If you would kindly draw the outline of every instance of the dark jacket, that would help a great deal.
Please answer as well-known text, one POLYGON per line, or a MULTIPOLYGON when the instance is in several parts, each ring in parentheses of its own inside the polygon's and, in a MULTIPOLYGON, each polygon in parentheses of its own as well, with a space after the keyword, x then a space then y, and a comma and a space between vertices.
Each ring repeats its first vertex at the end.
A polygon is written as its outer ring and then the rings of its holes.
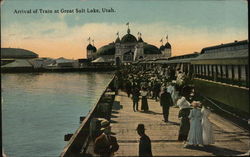
POLYGON ((119 149, 119 144, 118 146, 117 139, 113 136, 108 136, 104 134, 101 134, 100 136, 96 138, 94 146, 94 152, 99 155, 108 157, 112 155, 111 154, 115 152, 119 149))
POLYGON ((133 101, 138 102, 136 101, 140 101, 139 100, 140 93, 138 88, 134 88, 132 91, 132 97, 133 101))
POLYGON ((145 134, 141 136, 139 146, 139 156, 142 157, 150 157, 154 156, 152 154, 151 145, 151 141, 149 137, 145 134))
POLYGON ((160 105, 164 107, 168 107, 173 106, 173 101, 170 93, 166 92, 165 92, 161 94, 160 99, 160 105))

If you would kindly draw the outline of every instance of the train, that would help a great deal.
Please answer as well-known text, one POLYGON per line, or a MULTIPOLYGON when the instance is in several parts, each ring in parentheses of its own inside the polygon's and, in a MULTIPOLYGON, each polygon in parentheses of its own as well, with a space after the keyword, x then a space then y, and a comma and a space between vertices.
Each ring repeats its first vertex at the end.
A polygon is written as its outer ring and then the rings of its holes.
POLYGON ((171 57, 166 59, 158 59, 146 61, 141 61, 139 64, 146 68, 150 67, 159 66, 163 68, 170 66, 174 67, 175 69, 179 69, 187 75, 191 79, 196 91, 200 94, 218 103, 228 110, 232 111, 240 115, 246 115, 249 119, 249 76, 248 57, 249 47, 248 49, 249 41, 247 40, 240 41, 236 41, 229 43, 212 46, 203 48, 200 52, 171 57))

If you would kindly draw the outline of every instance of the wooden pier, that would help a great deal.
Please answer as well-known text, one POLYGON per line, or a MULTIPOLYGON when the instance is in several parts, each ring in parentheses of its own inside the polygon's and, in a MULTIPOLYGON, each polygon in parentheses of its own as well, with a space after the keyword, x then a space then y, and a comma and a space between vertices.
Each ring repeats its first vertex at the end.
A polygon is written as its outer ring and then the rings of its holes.
MULTIPOLYGON (((233 156, 243 154, 250 150, 250 139, 249 132, 240 128, 236 126, 230 122, 217 115, 212 113, 209 118, 213 125, 214 132, 215 136, 215 144, 208 147, 203 147, 188 149, 183 147, 183 143, 178 141, 177 140, 178 136, 179 124, 178 114, 179 108, 173 107, 170 108, 170 112, 169 119, 170 123, 163 122, 162 109, 159 103, 152 99, 148 99, 150 113, 138 112, 134 112, 132 106, 132 101, 124 92, 120 92, 116 95, 111 117, 112 131, 115 135, 117 139, 120 146, 119 150, 115 154, 115 156, 138 156, 139 136, 136 131, 136 128, 139 123, 144 123, 146 130, 146 134, 151 138, 152 146, 152 151, 154 156, 233 156)), ((140 102, 139 103, 139 110, 140 108, 140 102)))

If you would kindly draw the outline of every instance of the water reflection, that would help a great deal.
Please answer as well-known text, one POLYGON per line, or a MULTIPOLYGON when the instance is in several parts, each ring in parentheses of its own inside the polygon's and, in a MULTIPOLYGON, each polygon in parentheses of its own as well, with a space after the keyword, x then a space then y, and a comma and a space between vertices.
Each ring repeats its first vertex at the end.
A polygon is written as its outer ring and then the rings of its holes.
POLYGON ((112 75, 104 73, 44 73, 40 74, 2 74, 1 80, 2 84, 2 96, 4 100, 3 107, 3 146, 7 155, 14 157, 26 156, 27 157, 33 157, 40 153, 43 156, 58 156, 66 144, 63 140, 64 134, 70 133, 74 133, 79 126, 79 117, 87 114, 93 104, 95 104, 103 90, 112 77, 112 75))

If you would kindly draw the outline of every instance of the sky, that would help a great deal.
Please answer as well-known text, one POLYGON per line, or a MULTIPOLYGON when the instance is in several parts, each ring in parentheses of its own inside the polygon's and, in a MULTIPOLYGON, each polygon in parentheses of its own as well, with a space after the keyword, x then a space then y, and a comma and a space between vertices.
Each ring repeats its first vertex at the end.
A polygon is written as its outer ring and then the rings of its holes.
POLYGON ((172 46, 172 56, 174 56, 196 52, 200 52, 202 48, 215 45, 248 39, 248 8, 247 0, 3 0, 1 3, 1 47, 21 48, 33 51, 41 57, 46 57, 57 58, 62 57, 72 59, 86 58, 86 48, 89 43, 88 38, 94 39, 94 44, 98 49, 103 46, 114 41, 117 37, 118 31, 120 38, 126 34, 128 22, 132 34, 137 37, 137 33, 140 32, 144 41, 155 46, 160 47, 162 44, 159 40, 163 39, 163 44, 166 43, 166 36, 168 36, 168 41, 172 46), (108 9, 112 8, 115 12, 102 12, 102 8, 108 9), (100 9, 99 13, 88 12, 93 9, 100 9), (78 12, 75 10, 85 10, 85 12, 78 12), (30 11, 32 13, 24 13, 30 11))

